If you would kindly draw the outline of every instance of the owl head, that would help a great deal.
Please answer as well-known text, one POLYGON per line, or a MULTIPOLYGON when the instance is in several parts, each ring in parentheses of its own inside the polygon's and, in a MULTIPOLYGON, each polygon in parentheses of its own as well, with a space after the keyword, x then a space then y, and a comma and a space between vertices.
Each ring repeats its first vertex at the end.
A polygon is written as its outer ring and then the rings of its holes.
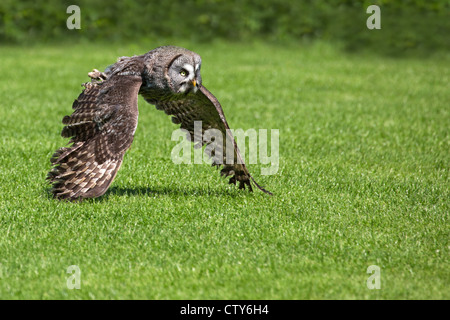
POLYGON ((181 47, 171 46, 163 46, 155 49, 144 55, 144 62, 145 66, 144 77, 144 81, 140 92, 151 104, 159 96, 170 93, 181 94, 187 94, 190 92, 196 92, 202 83, 200 72, 201 64, 201 57, 197 54, 191 51, 181 47))
POLYGON ((201 76, 200 74, 201 60, 200 56, 192 52, 186 50, 185 54, 176 55, 169 65, 167 72, 167 76, 170 86, 174 93, 186 93, 191 91, 196 92, 198 88, 198 85, 201 85, 201 76))

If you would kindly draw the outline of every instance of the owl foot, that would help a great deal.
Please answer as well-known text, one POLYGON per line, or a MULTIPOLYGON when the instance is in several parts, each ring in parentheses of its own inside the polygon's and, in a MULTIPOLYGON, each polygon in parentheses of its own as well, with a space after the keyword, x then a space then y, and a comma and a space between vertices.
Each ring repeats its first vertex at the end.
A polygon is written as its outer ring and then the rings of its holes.
POLYGON ((89 72, 88 75, 91 79, 92 82, 92 80, 103 81, 107 79, 107 75, 106 77, 105 73, 98 71, 100 70, 94 69, 93 68, 92 72, 89 72))

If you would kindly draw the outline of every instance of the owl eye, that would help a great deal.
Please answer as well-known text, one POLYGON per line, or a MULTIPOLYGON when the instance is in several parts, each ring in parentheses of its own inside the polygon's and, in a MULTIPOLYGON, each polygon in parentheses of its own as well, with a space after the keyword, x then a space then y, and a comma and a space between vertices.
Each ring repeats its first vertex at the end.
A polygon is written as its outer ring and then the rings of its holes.
POLYGON ((188 74, 189 73, 185 70, 183 68, 180 72, 180 74, 182 77, 186 77, 188 74))

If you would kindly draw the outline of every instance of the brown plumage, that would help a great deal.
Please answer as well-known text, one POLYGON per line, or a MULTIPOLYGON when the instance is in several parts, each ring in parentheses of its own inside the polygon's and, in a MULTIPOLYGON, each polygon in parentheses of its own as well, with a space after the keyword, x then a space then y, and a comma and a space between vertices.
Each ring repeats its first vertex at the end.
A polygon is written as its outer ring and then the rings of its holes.
POLYGON ((61 135, 70 139, 70 146, 58 149, 50 160, 53 166, 47 177, 53 186, 51 191, 56 198, 69 200, 98 197, 105 193, 114 179, 122 163, 124 154, 132 144, 138 120, 137 95, 142 94, 147 101, 172 116, 172 120, 190 133, 191 140, 199 146, 207 145, 205 151, 213 160, 213 165, 222 166, 221 175, 231 176, 230 183, 239 182, 239 187, 252 189, 250 179, 260 189, 270 194, 256 183, 249 173, 242 159, 226 120, 222 109, 217 99, 202 85, 200 73, 201 60, 198 55, 184 48, 168 46, 155 49, 142 56, 126 57, 120 58, 117 63, 107 68, 104 73, 95 70, 89 74, 92 80, 84 85, 84 90, 74 102, 72 115, 63 117, 64 126, 61 135), (216 155, 211 147, 216 146, 214 141, 200 140, 194 136, 194 121, 202 121, 202 132, 212 128, 219 130, 223 135, 223 151, 227 140, 234 148, 233 163, 226 163, 225 154, 216 155))

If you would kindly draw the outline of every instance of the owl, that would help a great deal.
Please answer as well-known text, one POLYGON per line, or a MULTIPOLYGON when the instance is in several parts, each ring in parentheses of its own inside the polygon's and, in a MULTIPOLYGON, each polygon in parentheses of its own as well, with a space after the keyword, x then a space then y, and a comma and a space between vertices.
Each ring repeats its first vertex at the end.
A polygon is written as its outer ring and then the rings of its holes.
POLYGON ((145 100, 172 117, 172 121, 186 131, 188 138, 198 147, 222 143, 221 148, 205 148, 212 159, 212 165, 218 167, 223 166, 220 172, 222 176, 231 176, 228 183, 239 184, 239 189, 252 189, 251 182, 264 192, 272 194, 258 185, 249 172, 245 165, 233 136, 230 132, 222 107, 216 98, 203 86, 200 71, 202 58, 197 54, 184 48, 172 46, 162 46, 140 56, 122 57, 114 64, 108 67, 102 72, 95 69, 88 74, 92 81, 83 84, 84 90, 73 103, 73 113, 69 116, 65 116, 62 121, 64 125, 61 135, 70 139, 68 146, 58 149, 51 158, 52 168, 47 177, 52 186, 51 191, 55 198, 73 200, 99 197, 105 193, 113 181, 122 163, 125 152, 131 147, 138 122, 138 94, 142 95, 145 100), (216 129, 222 135, 222 139, 205 139, 194 132, 195 121, 201 121, 202 136, 208 129, 216 129), (226 158, 225 152, 215 154, 214 150, 226 150, 226 142, 234 148, 234 156, 226 158))

